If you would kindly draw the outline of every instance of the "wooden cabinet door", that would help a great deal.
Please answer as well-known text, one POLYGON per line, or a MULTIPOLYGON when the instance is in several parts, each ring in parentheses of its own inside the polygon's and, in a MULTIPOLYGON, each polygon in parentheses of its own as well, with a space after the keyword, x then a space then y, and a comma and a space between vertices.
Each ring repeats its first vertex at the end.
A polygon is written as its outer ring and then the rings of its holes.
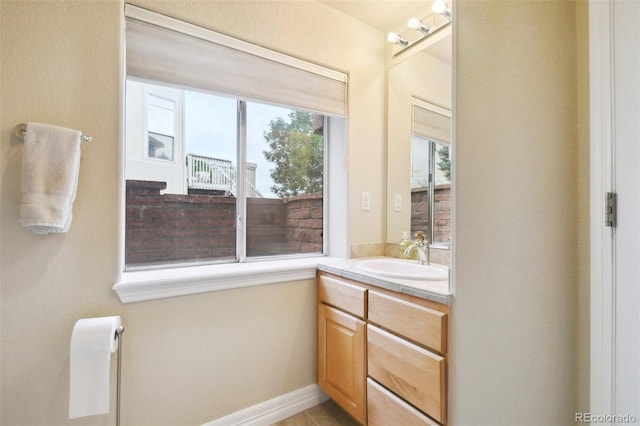
POLYGON ((366 372, 365 350, 366 346, 366 329, 365 322, 355 317, 320 303, 318 315, 318 384, 327 394, 360 423, 365 424, 365 394, 366 372))

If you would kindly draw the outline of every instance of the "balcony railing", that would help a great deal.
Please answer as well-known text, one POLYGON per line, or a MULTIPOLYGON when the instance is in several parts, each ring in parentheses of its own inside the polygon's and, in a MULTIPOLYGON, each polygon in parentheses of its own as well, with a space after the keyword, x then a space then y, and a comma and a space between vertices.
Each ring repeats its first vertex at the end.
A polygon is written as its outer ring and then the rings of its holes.
MULTIPOLYGON (((229 195, 236 195, 237 176, 236 169, 231 161, 198 155, 189 153, 187 156, 187 184, 189 189, 223 191, 229 195)), ((247 180, 246 187, 247 197, 258 198, 262 198, 263 196, 253 183, 247 180)))

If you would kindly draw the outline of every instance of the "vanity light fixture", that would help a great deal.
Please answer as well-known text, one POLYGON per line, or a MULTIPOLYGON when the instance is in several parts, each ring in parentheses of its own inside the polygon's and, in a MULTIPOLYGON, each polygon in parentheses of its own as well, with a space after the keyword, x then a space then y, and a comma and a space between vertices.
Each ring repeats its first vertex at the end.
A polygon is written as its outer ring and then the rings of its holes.
POLYGON ((441 15, 447 19, 450 23, 452 21, 452 17, 451 12, 448 6, 444 0, 435 0, 432 5, 432 10, 436 13, 441 15))
POLYGON ((452 15, 448 5, 447 0, 435 0, 432 4, 432 10, 425 18, 411 17, 407 23, 408 30, 399 33, 391 32, 387 34, 387 41, 398 46, 393 48, 393 55, 396 55, 412 45, 417 43, 426 38, 430 37, 442 28, 451 24, 452 20, 452 15), (423 22, 428 22, 433 26, 428 26, 423 22), (414 34, 411 30, 415 31, 419 34, 414 34))
POLYGON ((390 32, 387 36, 387 41, 391 43, 397 44, 404 47, 408 46, 409 42, 401 36, 396 33, 392 32, 390 32))
POLYGON ((430 31, 430 28, 429 28, 423 24, 423 22, 418 19, 414 17, 413 17, 408 21, 407 25, 409 28, 417 31, 424 35, 428 35, 430 31))

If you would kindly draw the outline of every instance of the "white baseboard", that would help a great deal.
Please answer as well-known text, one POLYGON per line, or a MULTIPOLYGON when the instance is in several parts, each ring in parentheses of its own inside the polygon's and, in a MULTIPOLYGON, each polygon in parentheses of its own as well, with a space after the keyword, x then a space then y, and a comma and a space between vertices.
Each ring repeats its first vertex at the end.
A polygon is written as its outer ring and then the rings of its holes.
POLYGON ((268 426, 294 415, 328 400, 328 397, 316 384, 305 387, 292 392, 255 405, 207 423, 201 426, 268 426))

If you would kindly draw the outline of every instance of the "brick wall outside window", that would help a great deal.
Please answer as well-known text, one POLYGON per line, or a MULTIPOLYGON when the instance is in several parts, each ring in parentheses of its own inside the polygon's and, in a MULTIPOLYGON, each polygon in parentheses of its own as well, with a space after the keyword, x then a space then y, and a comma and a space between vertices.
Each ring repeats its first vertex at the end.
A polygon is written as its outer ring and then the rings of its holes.
MULTIPOLYGON (((127 180, 126 197, 125 262, 127 266, 227 259, 234 259, 236 254, 236 197, 200 194, 159 194, 166 186, 166 182, 127 180)), ((263 256, 298 253, 322 253, 322 193, 316 193, 283 199, 247 198, 247 256, 263 256)))
MULTIPOLYGON (((451 234, 451 230, 450 226, 451 220, 451 184, 435 184, 434 193, 434 241, 439 242, 450 242, 451 234)), ((429 224, 429 194, 427 186, 422 188, 413 188, 411 194, 411 232, 422 231, 427 232, 429 224)))

